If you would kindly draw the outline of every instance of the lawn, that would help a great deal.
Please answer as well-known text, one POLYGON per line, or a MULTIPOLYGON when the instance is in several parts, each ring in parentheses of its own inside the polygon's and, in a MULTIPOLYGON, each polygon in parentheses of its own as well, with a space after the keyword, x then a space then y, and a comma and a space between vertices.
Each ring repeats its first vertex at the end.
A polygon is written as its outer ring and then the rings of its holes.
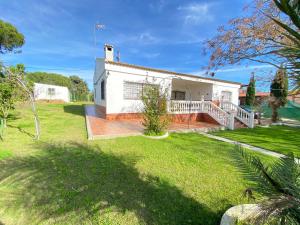
POLYGON ((300 156, 300 128, 284 126, 272 126, 268 127, 256 127, 253 129, 239 129, 232 131, 223 131, 215 132, 212 134, 245 143, 255 146, 260 147, 277 152, 284 154, 289 154, 287 153, 293 152, 295 155, 300 156))
POLYGON ((242 196, 243 190, 250 184, 240 174, 233 162, 231 156, 232 146, 194 133, 182 134, 172 134, 169 138, 162 140, 154 140, 141 137, 131 137, 87 142, 82 105, 78 104, 61 105, 57 104, 39 104, 38 109, 41 121, 42 137, 40 141, 33 141, 33 119, 27 106, 19 107, 18 112, 11 117, 4 142, 0 142, 0 224, 102 224, 219 224, 222 214, 231 206, 242 203, 247 202, 242 196))

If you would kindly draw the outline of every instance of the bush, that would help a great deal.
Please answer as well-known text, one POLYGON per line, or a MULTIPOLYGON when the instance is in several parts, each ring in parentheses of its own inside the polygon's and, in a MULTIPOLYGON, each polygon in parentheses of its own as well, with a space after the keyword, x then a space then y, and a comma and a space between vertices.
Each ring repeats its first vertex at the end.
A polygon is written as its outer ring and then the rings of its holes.
POLYGON ((167 90, 160 90, 159 86, 155 85, 147 84, 148 85, 144 85, 142 99, 144 105, 143 114, 143 125, 145 128, 145 134, 148 135, 154 136, 163 134, 169 123, 169 118, 167 114, 167 90))

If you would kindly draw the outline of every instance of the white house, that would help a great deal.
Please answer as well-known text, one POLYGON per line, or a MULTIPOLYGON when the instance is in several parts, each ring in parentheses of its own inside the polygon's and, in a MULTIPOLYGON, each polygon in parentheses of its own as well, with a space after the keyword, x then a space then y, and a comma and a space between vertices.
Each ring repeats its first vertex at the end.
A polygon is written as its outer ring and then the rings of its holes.
POLYGON ((66 102, 70 102, 70 96, 69 89, 66 87, 53 85, 37 83, 34 83, 34 94, 35 100, 58 100, 66 102))
POLYGON ((187 74, 180 73, 134 65, 114 61, 114 50, 112 45, 105 45, 104 49, 105 57, 96 59, 95 71, 93 80, 94 86, 94 95, 95 103, 99 112, 101 112, 102 116, 109 120, 140 118, 143 105, 140 99, 144 85, 149 83, 159 85, 162 90, 167 90, 169 102, 169 113, 173 115, 174 120, 180 121, 184 121, 191 118, 191 113, 193 119, 201 121, 213 121, 231 129, 234 129, 234 120, 238 119, 249 127, 253 127, 253 123, 252 114, 238 107, 240 83, 187 74))

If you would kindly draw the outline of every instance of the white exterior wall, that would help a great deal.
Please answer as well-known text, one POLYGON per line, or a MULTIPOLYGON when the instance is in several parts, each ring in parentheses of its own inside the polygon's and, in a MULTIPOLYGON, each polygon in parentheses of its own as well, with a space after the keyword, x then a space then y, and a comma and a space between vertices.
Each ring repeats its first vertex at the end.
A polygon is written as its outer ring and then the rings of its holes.
MULTIPOLYGON (((170 89, 171 85, 171 79, 165 76, 161 76, 161 75, 157 73, 144 71, 137 69, 130 68, 126 68, 122 67, 122 72, 119 72, 119 66, 113 65, 108 64, 106 68, 109 72, 107 78, 107 99, 106 112, 107 114, 124 113, 134 113, 141 112, 143 108, 143 104, 141 100, 130 100, 124 99, 123 94, 124 82, 128 81, 131 82, 146 83, 159 84, 163 90, 170 89)), ((169 90, 169 97, 171 92, 169 90)))
POLYGON ((34 85, 34 96, 36 100, 61 100, 66 102, 70 102, 70 95, 69 91, 67 87, 52 85, 36 83, 34 85), (53 95, 49 95, 48 92, 48 88, 54 88, 55 92, 55 94, 53 95))
POLYGON ((104 59, 97 59, 94 77, 94 91, 96 92, 95 103, 97 105, 106 106, 106 114, 129 113, 136 113, 142 111, 143 105, 141 100, 130 100, 124 99, 123 94, 124 82, 127 81, 131 82, 159 84, 163 89, 168 88, 169 92, 169 99, 171 96, 171 90, 186 91, 186 99, 189 100, 189 91, 192 96, 192 100, 200 100, 203 95, 205 100, 221 100, 221 91, 230 91, 232 94, 232 103, 238 104, 239 89, 240 85, 239 84, 224 82, 216 80, 178 75, 173 74, 142 69, 107 63, 105 63, 104 59), (106 89, 105 90, 105 100, 101 100, 101 95, 100 90, 101 80, 105 80, 106 89))
POLYGON ((213 87, 213 100, 217 100, 221 101, 222 99, 222 94, 221 96, 222 91, 228 91, 232 93, 232 97, 231 102, 237 105, 238 105, 239 101, 239 91, 240 85, 234 84, 225 83, 221 84, 215 84, 213 87))
MULTIPOLYGON (((98 58, 100 59, 96 59, 96 63, 94 76, 93 80, 94 90, 94 101, 96 105, 106 106, 106 96, 104 100, 101 99, 101 81, 104 80, 106 86, 106 73, 104 63, 104 59, 98 58)), ((106 92, 107 92, 107 87, 105 91, 106 92)), ((104 94, 107 95, 106 93, 104 94)))
POLYGON ((204 98, 204 100, 212 100, 213 92, 213 86, 212 84, 197 82, 193 81, 189 81, 183 80, 173 79, 172 84, 172 91, 180 91, 185 92, 185 100, 199 101, 202 100, 202 95, 204 98))

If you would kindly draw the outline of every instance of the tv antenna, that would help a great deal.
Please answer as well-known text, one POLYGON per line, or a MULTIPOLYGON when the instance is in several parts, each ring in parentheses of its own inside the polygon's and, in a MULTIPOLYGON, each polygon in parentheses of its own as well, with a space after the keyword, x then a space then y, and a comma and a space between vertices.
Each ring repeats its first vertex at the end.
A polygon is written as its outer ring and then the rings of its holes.
POLYGON ((105 25, 98 22, 94 25, 94 49, 95 47, 94 52, 95 50, 94 54, 95 60, 96 58, 97 48, 96 31, 99 30, 103 30, 105 29, 105 25))

